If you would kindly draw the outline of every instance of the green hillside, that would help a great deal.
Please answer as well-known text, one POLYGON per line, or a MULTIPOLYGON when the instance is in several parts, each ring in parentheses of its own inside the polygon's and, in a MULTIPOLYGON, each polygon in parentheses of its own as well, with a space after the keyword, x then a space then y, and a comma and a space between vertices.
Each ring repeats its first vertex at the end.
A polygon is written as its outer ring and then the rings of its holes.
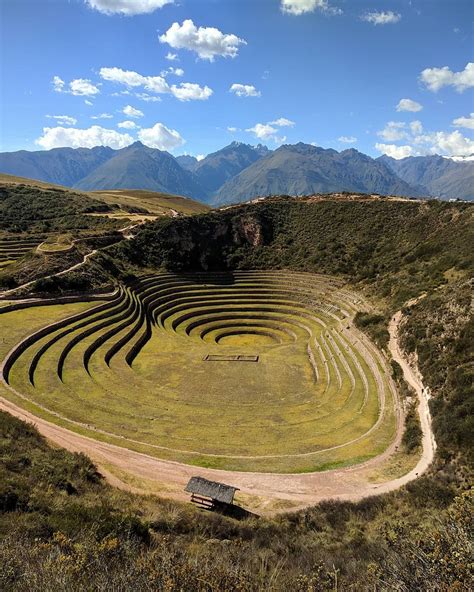
MULTIPOLYGON (((376 200, 354 201, 276 199, 190 217, 162 218, 145 226, 135 238, 105 248, 83 272, 99 274, 103 282, 163 269, 179 272, 192 270, 285 269, 333 274, 363 292, 378 306, 379 315, 360 315, 358 322, 383 348, 389 316, 403 306, 402 340, 406 351, 415 355, 431 396, 430 405, 438 448, 435 461, 427 473, 400 490, 358 502, 326 502, 303 511, 239 522, 171 501, 120 492, 105 484, 87 458, 49 447, 34 429, 5 414, 0 415, 1 470, 0 477, 0 588, 7 590, 115 590, 277 591, 314 592, 339 590, 466 591, 473 588, 472 560, 473 506, 472 435, 473 326, 471 304, 473 272, 473 208, 467 204, 376 200), (407 300, 424 295, 416 304, 405 306, 407 300)), ((394 378, 398 380, 399 368, 393 364, 394 378)))

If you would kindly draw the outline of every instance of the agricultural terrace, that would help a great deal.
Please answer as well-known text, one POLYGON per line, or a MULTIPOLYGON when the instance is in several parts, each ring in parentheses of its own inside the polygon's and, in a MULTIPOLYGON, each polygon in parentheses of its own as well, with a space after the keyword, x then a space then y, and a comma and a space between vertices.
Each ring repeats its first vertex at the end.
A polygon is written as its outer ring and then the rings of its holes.
POLYGON ((334 278, 303 273, 260 271, 241 271, 232 273, 156 274, 140 278, 99 302, 19 309, 0 308, 5 335, 18 335, 17 347, 11 347, 2 365, 6 396, 29 411, 85 435, 161 458, 207 467, 235 470, 270 472, 309 472, 359 463, 382 453, 395 439, 398 419, 396 400, 383 355, 351 324, 356 311, 367 309, 362 300, 334 278), (37 311, 27 336, 28 316, 37 311))
POLYGON ((4 235, 0 237, 0 270, 1 270, 33 250, 44 240, 45 236, 19 235, 4 235))

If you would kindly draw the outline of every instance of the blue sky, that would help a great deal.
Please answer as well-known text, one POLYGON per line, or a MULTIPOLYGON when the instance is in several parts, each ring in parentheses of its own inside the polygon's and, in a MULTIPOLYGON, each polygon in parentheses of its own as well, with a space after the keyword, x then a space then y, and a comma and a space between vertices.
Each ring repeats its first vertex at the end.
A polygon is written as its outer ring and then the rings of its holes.
POLYGON ((351 146, 375 157, 384 152, 396 157, 437 152, 449 156, 474 154, 474 66, 472 29, 473 7, 471 0, 104 0, 1 0, 1 151, 106 144, 116 149, 140 138, 145 144, 179 154, 204 155, 236 140, 254 144, 261 142, 273 149, 282 143, 306 142, 341 150, 351 146))

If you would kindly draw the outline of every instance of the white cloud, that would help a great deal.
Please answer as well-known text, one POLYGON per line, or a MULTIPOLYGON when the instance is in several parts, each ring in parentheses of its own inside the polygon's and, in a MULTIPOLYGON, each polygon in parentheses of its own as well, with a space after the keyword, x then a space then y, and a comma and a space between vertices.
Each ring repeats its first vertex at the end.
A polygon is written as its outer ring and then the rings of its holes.
MULTIPOLYGON (((170 94, 181 101, 198 100, 207 100, 213 93, 212 89, 207 86, 202 87, 195 83, 188 82, 170 86, 163 75, 157 76, 145 76, 133 71, 126 71, 116 67, 112 68, 101 68, 100 74, 103 79, 128 86, 129 88, 142 86, 149 92, 160 94, 170 94)), ((139 98, 146 101, 156 101, 160 99, 155 99, 146 93, 142 93, 135 95, 139 98)), ((171 68, 161 74, 173 73, 179 76, 184 75, 184 70, 171 68)))
POLYGON ((246 129, 246 131, 254 133, 256 137, 263 140, 267 140, 272 139, 278 131, 276 128, 268 124, 257 123, 256 125, 251 128, 246 129))
POLYGON ((390 144, 376 143, 375 148, 380 152, 395 159, 402 159, 413 155, 413 148, 407 145, 403 146, 398 146, 394 144, 390 144))
POLYGON ((237 131, 241 131, 236 127, 232 126, 228 126, 227 129, 228 132, 232 133, 236 133, 237 131))
POLYGON ((137 98, 146 102, 160 102, 161 98, 157 96, 153 96, 148 94, 149 93, 136 93, 135 95, 137 98))
POLYGON ((77 123, 77 119, 73 117, 65 115, 48 115, 45 117, 56 120, 58 124, 63 125, 76 125, 77 123))
POLYGON ((419 135, 423 133, 423 128, 422 124, 419 120, 415 120, 409 124, 410 129, 411 133, 415 135, 419 135))
POLYGON ((94 120, 105 119, 112 119, 113 117, 113 115, 108 113, 100 113, 102 114, 90 116, 92 117, 90 118, 94 120))
POLYGON ((406 124, 402 122, 389 121, 386 125, 384 129, 377 132, 377 136, 378 135, 387 141, 398 141, 407 138, 406 124))
POLYGON ((274 121, 268 122, 271 124, 269 125, 274 125, 278 127, 293 127, 295 124, 295 122, 283 117, 280 118, 274 121))
POLYGON ((219 29, 212 27, 196 27, 191 19, 183 20, 182 25, 175 21, 165 34, 161 35, 159 39, 161 43, 166 43, 175 49, 185 49, 196 52, 201 59, 206 59, 212 62, 216 56, 229 57, 235 57, 238 53, 239 45, 246 44, 245 40, 241 39, 234 34, 224 34, 219 29))
POLYGON ((281 9, 284 13, 298 16, 302 14, 319 10, 332 15, 339 15, 343 13, 341 9, 330 6, 328 0, 281 0, 281 9))
POLYGON ((68 90, 66 90, 66 83, 58 76, 54 76, 52 81, 53 89, 55 92, 72 94, 78 96, 93 96, 100 93, 99 88, 87 79, 76 79, 71 81, 68 85, 68 90))
POLYGON ((139 118, 144 116, 143 112, 129 105, 127 105, 127 106, 123 108, 122 112, 129 117, 135 118, 139 118))
POLYGON ((474 63, 470 62, 466 66, 464 70, 459 72, 452 72, 448 66, 440 68, 428 68, 422 71, 420 78, 422 82, 426 85, 429 90, 436 92, 445 86, 452 86, 460 93, 469 88, 474 86, 474 63))
POLYGON ((94 104, 91 101, 86 99, 84 102, 87 106, 91 106, 94 104))
POLYGON ((422 110, 423 106, 419 103, 413 100, 406 98, 400 100, 396 108, 398 112, 404 111, 413 112, 418 112, 422 110))
POLYGON ((173 3, 174 0, 85 0, 90 7, 104 14, 110 15, 115 14, 121 14, 127 16, 131 16, 139 14, 151 13, 157 9, 162 7, 167 4, 173 3))
POLYGON ((261 97, 261 92, 256 89, 254 85, 246 85, 237 83, 233 83, 228 91, 233 93, 239 97, 261 97))
POLYGON ((161 150, 171 150, 184 144, 186 142, 176 130, 170 129, 161 123, 157 123, 151 128, 142 129, 138 132, 138 136, 141 141, 148 146, 153 148, 157 148, 161 150))
POLYGON ((63 92, 65 84, 64 80, 63 80, 58 76, 54 76, 53 80, 52 81, 53 88, 55 92, 63 92))
POLYGON ((166 59, 170 61, 179 61, 178 55, 170 52, 169 51, 165 57, 165 59, 166 59))
POLYGON ((137 128, 138 126, 135 121, 126 120, 124 121, 117 124, 117 125, 119 128, 132 130, 137 128))
POLYGON ((100 70, 100 75, 103 79, 108 81, 120 83, 125 85, 129 87, 133 87, 142 86, 146 83, 146 77, 143 76, 133 71, 123 70, 120 68, 114 67, 110 68, 106 67, 102 67, 100 70))
POLYGON ((100 93, 99 88, 93 84, 90 80, 84 79, 75 79, 69 83, 70 93, 76 96, 93 96, 100 93))
POLYGON ((174 85, 171 86, 171 92, 179 101, 202 100, 207 100, 213 93, 212 89, 207 86, 201 87, 197 84, 191 83, 182 83, 178 86, 174 85))
POLYGON ((203 154, 198 154, 197 156, 196 154, 196 159, 198 162, 204 159, 205 157, 205 155, 203 154))
POLYGON ((418 120, 404 126, 402 131, 404 140, 410 143, 403 146, 399 146, 394 144, 376 144, 376 149, 396 158, 402 158, 406 156, 416 155, 437 154, 448 157, 456 157, 468 156, 474 153, 474 141, 462 135, 460 131, 458 130, 452 132, 438 131, 424 133, 422 125, 418 120))
POLYGON ((419 144, 426 144, 429 152, 449 156, 468 156, 474 153, 474 141, 464 136, 457 130, 452 133, 440 131, 431 133, 415 138, 415 141, 419 144))
POLYGON ((467 117, 460 117, 453 120, 453 125, 456 127, 460 127, 470 129, 474 129, 474 113, 469 113, 471 114, 467 117))
POLYGON ((357 137, 353 136, 340 136, 338 139, 339 142, 349 144, 353 144, 357 142, 357 137))
POLYGON ((60 147, 69 147, 73 148, 84 147, 91 148, 97 146, 108 146, 115 149, 126 147, 133 142, 133 138, 128 134, 122 134, 114 130, 106 129, 95 125, 87 129, 57 127, 51 128, 43 128, 43 135, 36 140, 36 144, 47 150, 60 147))
POLYGON ((181 77, 184 75, 184 70, 181 68, 175 68, 171 66, 169 68, 160 72, 160 76, 165 77, 171 74, 181 77))
POLYGON ((361 19, 367 22, 369 22, 375 25, 380 25, 393 24, 398 23, 401 19, 401 15, 392 11, 372 11, 362 16, 361 19))
POLYGON ((283 143, 287 140, 286 136, 278 136, 279 128, 284 127, 290 127, 294 126, 294 122, 286 118, 282 117, 281 118, 267 123, 257 123, 252 127, 245 130, 247 132, 253 133, 257 139, 265 141, 271 141, 277 143, 283 143))

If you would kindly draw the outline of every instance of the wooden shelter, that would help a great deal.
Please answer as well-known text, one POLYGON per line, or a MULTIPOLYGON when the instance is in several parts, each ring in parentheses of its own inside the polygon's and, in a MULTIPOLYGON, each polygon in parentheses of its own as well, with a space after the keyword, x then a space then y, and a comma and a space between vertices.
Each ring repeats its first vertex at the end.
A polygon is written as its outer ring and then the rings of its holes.
POLYGON ((224 510, 233 505, 234 495, 239 488, 213 481, 208 480, 202 477, 194 476, 189 481, 185 489, 186 492, 191 493, 191 501, 201 507, 210 510, 224 510))

